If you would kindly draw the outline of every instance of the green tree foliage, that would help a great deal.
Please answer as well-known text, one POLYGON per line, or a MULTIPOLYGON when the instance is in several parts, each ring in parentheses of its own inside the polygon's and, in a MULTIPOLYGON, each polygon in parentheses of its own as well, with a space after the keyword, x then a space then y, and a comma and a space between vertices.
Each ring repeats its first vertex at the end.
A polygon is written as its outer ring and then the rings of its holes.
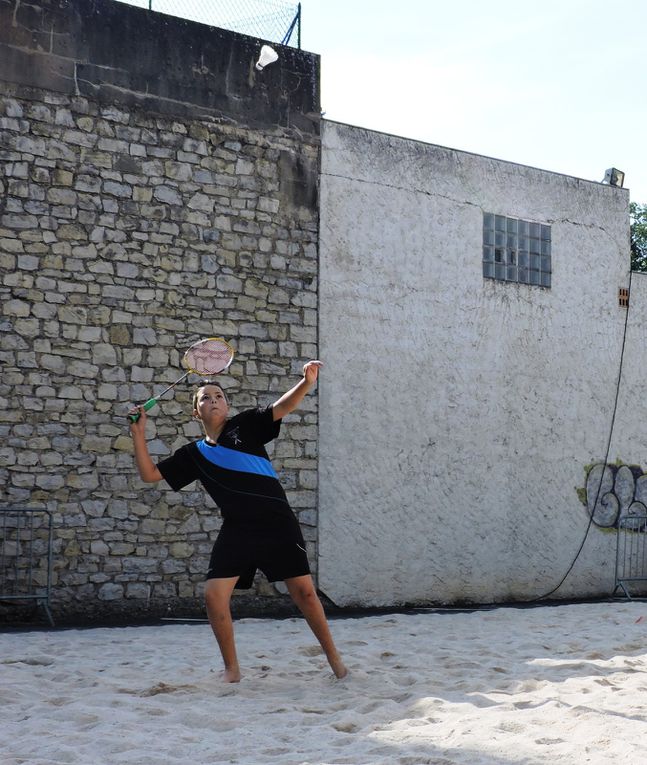
POLYGON ((642 205, 635 202, 630 202, 630 209, 631 258, 631 268, 635 271, 647 272, 647 204, 642 205))

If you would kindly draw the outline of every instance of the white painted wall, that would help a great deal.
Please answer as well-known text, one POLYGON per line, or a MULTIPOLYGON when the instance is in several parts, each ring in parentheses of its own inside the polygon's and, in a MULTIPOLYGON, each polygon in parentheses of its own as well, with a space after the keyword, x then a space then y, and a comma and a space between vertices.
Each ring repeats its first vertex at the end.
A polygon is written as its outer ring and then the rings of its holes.
MULTIPOLYGON (((590 519, 575 490, 584 484, 584 465, 603 459, 609 435, 625 316, 618 304, 618 289, 628 285, 628 192, 587 181, 335 123, 324 120, 320 210, 320 354, 325 363, 320 384, 319 586, 338 605, 380 606, 407 603, 489 602, 537 598, 557 585, 578 550, 590 519), (552 225, 552 289, 495 282, 482 277, 482 212, 491 212, 552 225)), ((587 596, 610 592, 614 584, 615 533, 592 527, 579 560, 556 597, 587 596)), ((634 427, 641 457, 647 458, 646 436, 634 427)))

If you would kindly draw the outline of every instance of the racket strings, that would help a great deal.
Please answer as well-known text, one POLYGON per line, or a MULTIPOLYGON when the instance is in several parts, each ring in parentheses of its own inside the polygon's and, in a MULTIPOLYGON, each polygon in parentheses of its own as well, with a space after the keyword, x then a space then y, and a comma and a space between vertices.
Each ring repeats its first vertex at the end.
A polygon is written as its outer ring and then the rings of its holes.
POLYGON ((186 353, 184 359, 185 366, 195 373, 202 375, 213 375, 223 371, 228 367, 233 357, 233 349, 223 340, 212 339, 206 340, 189 348, 186 353))

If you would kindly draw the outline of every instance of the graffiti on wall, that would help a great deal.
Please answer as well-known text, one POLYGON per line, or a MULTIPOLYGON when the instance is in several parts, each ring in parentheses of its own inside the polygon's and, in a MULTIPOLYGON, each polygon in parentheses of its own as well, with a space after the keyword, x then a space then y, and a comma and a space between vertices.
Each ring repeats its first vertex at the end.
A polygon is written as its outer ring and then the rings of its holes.
POLYGON ((647 526, 647 475, 641 467, 635 465, 598 463, 586 467, 586 480, 584 489, 579 489, 578 494, 595 524, 601 528, 618 528, 620 521, 627 529, 644 530, 647 526))

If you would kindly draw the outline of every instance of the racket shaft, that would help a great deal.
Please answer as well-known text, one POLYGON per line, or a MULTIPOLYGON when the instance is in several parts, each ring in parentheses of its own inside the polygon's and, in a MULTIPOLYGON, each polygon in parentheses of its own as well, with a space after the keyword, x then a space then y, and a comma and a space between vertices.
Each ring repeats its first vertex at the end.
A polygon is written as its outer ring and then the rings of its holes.
MULTIPOLYGON (((146 412, 153 407, 162 396, 174 387, 180 382, 187 377, 190 371, 183 374, 180 378, 170 385, 159 394, 145 402, 142 407, 146 412)), ((138 412, 133 414, 128 414, 128 419, 133 423, 139 421, 140 415, 138 412)))

